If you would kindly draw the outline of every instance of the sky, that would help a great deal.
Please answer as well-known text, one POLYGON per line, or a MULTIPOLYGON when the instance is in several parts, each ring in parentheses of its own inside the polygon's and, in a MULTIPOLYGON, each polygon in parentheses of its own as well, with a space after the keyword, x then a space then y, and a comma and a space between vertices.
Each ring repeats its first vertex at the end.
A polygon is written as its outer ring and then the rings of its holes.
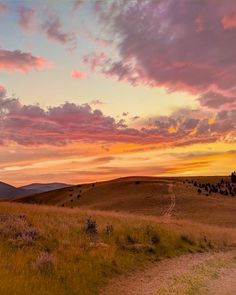
POLYGON ((18 186, 35 182, 58 182, 77 183, 97 181, 133 175, 172 176, 203 175, 229 175, 236 167, 236 1, 232 0, 129 0, 0 0, 0 180, 18 186))

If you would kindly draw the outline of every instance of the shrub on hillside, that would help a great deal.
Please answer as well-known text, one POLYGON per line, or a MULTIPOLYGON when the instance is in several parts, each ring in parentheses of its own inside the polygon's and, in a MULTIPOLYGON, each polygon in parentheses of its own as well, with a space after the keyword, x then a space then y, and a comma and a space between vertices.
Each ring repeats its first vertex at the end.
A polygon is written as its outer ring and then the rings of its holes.
POLYGON ((35 269, 41 273, 51 273, 53 270, 55 266, 55 257, 51 254, 47 252, 41 252, 36 259, 36 260, 33 265, 35 269))
POLYGON ((105 233, 109 236, 113 233, 114 229, 112 225, 111 224, 107 224, 105 229, 105 233))
POLYGON ((137 240, 130 234, 128 234, 126 238, 128 244, 133 244, 137 243, 137 240))
POLYGON ((11 214, 1 214, 0 217, 0 235, 7 239, 10 244, 16 247, 21 248, 25 247, 30 246, 37 240, 38 240, 40 236, 39 232, 27 219, 25 215, 21 214, 17 215, 11 214))
POLYGON ((183 234, 181 236, 181 240, 191 245, 194 245, 195 243, 195 241, 188 236, 189 235, 183 234))
POLYGON ((88 234, 97 234, 98 230, 97 232, 97 225, 96 221, 90 218, 89 217, 86 221, 85 228, 85 232, 88 234))
POLYGON ((153 226, 149 225, 147 225, 145 229, 145 234, 149 237, 152 244, 155 245, 159 244, 160 240, 160 238, 153 226))

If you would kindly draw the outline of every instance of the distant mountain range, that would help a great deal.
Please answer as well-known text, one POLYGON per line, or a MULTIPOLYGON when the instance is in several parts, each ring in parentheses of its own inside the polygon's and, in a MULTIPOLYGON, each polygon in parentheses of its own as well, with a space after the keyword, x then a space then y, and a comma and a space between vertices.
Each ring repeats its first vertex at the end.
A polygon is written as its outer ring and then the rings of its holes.
POLYGON ((0 199, 13 199, 18 197, 22 197, 31 195, 45 192, 59 189, 67 187, 70 187, 71 185, 63 183, 35 183, 27 185, 20 187, 16 187, 3 182, 0 182, 0 199))

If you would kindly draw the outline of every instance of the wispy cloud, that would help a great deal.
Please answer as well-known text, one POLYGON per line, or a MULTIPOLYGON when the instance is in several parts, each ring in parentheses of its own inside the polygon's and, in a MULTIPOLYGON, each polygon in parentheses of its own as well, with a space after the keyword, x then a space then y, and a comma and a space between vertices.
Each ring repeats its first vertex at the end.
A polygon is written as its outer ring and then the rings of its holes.
POLYGON ((49 40, 65 45, 65 44, 70 45, 71 49, 75 49, 76 47, 76 36, 74 32, 68 32, 64 31, 62 27, 62 23, 58 17, 54 15, 49 15, 41 27, 43 32, 45 33, 49 40))
POLYGON ((73 7, 72 5, 73 10, 77 10, 78 9, 83 5, 84 5, 85 1, 86 0, 74 0, 73 3, 73 7))
POLYGON ((96 100, 92 100, 89 104, 96 107, 97 106, 101 106, 107 103, 105 103, 105 102, 99 99, 94 99, 96 100))
POLYGON ((21 29, 26 32, 33 32, 40 33, 45 35, 49 41, 64 45, 70 46, 68 49, 75 49, 77 45, 76 34, 75 32, 70 30, 66 28, 60 16, 58 15, 47 6, 43 7, 39 6, 37 9, 31 5, 30 7, 23 5, 19 5, 17 10, 18 18, 18 23, 21 29))
POLYGON ((88 54, 83 57, 83 62, 89 66, 92 71, 96 70, 99 67, 104 63, 107 57, 105 53, 104 52, 98 53, 100 54, 94 53, 88 54))
POLYGON ((23 52, 19 50, 12 51, 8 50, 0 49, 0 70, 14 71, 27 72, 32 69, 36 69, 37 70, 45 68, 50 66, 50 62, 47 61, 47 60, 40 56, 35 56, 28 52, 23 52))
POLYGON ((234 96, 228 96, 220 93, 218 92, 211 91, 204 93, 199 99, 200 104, 205 107, 207 107, 213 109, 220 109, 218 108, 227 109, 236 109, 236 95, 234 96))
POLYGON ((87 77, 87 74, 83 72, 76 70, 72 70, 71 73, 71 77, 75 79, 79 80, 83 79, 87 77))
POLYGON ((18 9, 18 17, 19 15, 18 23, 22 29, 26 31, 30 31, 33 30, 33 23, 35 16, 36 13, 34 9, 23 6, 20 6, 18 9))
POLYGON ((3 99, 6 95, 6 90, 4 86, 0 85, 0 99, 3 99))
POLYGON ((6 3, 0 2, 0 15, 6 13, 8 10, 8 5, 6 3))

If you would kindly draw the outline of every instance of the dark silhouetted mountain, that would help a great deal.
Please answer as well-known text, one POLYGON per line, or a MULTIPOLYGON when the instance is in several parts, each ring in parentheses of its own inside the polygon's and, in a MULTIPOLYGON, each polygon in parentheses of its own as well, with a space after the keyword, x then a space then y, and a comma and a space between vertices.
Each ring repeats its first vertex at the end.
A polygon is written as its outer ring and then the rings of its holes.
POLYGON ((37 192, 33 190, 29 191, 19 188, 17 188, 13 186, 3 182, 0 182, 0 199, 12 199, 18 197, 28 196, 28 195, 36 193, 37 192))
POLYGON ((34 183, 20 187, 20 189, 37 191, 38 193, 50 191, 64 188, 68 187, 72 186, 71 185, 63 183, 34 183))
POLYGON ((30 196, 31 195, 50 191, 69 187, 70 185, 62 183, 44 183, 46 184, 39 183, 35 183, 27 185, 20 187, 16 187, 3 182, 0 182, 0 199, 14 199, 14 198, 30 196))

